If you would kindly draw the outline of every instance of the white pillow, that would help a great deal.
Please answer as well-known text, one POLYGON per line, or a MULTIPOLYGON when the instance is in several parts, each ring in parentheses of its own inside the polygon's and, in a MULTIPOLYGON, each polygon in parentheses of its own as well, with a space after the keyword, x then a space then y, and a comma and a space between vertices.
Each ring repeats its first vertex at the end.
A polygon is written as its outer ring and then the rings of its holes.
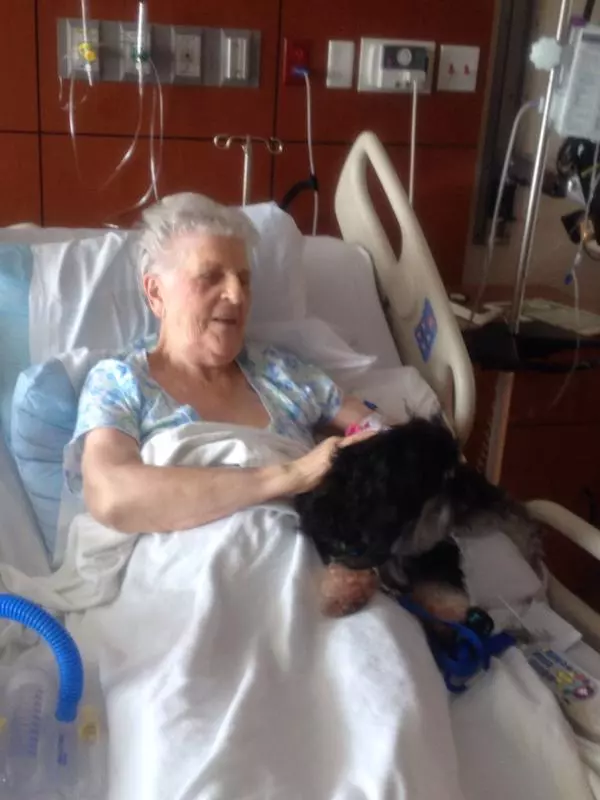
POLYGON ((248 338, 257 341, 291 350, 304 361, 318 366, 346 390, 353 381, 358 381, 376 362, 376 356, 357 353, 324 321, 316 318, 311 318, 292 322, 278 322, 255 325, 250 324, 248 328, 248 338))
POLYGON ((381 305, 376 286, 373 267, 370 258, 361 247, 330 237, 320 236, 316 237, 305 237, 303 257, 303 268, 305 273, 307 300, 307 315, 325 320, 358 352, 378 355, 378 366, 382 368, 400 367, 400 360, 381 305))
POLYGON ((156 330, 156 321, 145 303, 139 287, 135 245, 139 235, 120 231, 110 231, 94 238, 32 245, 33 269, 29 300, 30 357, 33 364, 41 363, 58 354, 84 346, 119 350, 156 330))
MULTIPOLYGON (((68 241, 48 241, 31 245, 34 263, 30 294, 30 351, 32 363, 40 363, 55 355, 84 346, 94 349, 125 349, 137 340, 152 334, 156 329, 156 322, 146 306, 139 289, 137 263, 137 241, 140 234, 135 231, 107 231, 88 238, 76 238, 89 232, 73 231, 68 241)), ((292 219, 272 202, 244 208, 261 235, 253 266, 253 304, 250 316, 251 323, 298 320, 306 316, 306 290, 302 267, 303 237, 292 219)), ((33 230, 25 229, 13 233, 31 235, 33 230)))

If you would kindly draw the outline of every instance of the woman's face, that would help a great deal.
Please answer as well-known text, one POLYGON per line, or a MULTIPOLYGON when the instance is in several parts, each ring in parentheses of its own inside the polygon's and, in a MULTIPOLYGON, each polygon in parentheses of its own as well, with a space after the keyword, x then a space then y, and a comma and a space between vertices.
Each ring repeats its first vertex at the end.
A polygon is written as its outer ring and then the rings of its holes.
POLYGON ((161 321, 161 340, 173 350, 185 350, 190 357, 208 366, 217 366, 229 363, 239 354, 243 344, 245 328, 250 302, 250 272, 245 242, 241 239, 197 233, 184 235, 174 239, 166 254, 166 262, 156 274, 144 276, 144 287, 151 309, 161 321))

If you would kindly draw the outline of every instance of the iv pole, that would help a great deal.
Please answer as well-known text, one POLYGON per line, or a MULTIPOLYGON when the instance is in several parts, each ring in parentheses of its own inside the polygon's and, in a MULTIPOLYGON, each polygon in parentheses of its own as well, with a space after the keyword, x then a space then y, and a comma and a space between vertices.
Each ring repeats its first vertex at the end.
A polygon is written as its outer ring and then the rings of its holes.
MULTIPOLYGON (((533 243, 538 219, 542 185, 547 156, 550 131, 550 117, 553 98, 560 72, 560 66, 555 66, 550 72, 547 86, 528 202, 511 310, 509 320, 509 327, 512 334, 518 334, 528 275, 531 264, 533 243)), ((500 482, 515 375, 515 373, 501 373, 497 379, 486 467, 486 478, 496 485, 500 482)), ((564 44, 568 33, 572 10, 573 0, 562 0, 557 24, 556 39, 560 44, 564 44)))

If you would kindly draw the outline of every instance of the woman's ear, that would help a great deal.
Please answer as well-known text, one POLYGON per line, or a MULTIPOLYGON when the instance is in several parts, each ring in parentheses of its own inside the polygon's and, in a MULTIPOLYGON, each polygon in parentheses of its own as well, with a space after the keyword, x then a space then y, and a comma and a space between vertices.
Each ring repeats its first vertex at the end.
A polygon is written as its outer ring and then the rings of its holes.
POLYGON ((162 319, 164 312, 164 303, 162 293, 163 288, 159 277, 155 274, 146 274, 143 279, 143 289, 149 306, 151 310, 158 319, 162 319))

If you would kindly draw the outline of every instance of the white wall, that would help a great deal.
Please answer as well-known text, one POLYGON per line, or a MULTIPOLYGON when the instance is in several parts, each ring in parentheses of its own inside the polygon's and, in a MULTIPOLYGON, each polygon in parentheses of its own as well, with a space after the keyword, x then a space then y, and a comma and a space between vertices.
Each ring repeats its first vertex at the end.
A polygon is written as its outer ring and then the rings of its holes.
MULTIPOLYGON (((541 200, 540 213, 534 246, 532 265, 528 284, 555 286, 569 292, 564 283, 565 276, 568 272, 577 248, 569 240, 560 219, 561 215, 577 208, 572 202, 553 199, 543 196, 541 200)), ((498 245, 490 276, 490 284, 514 284, 519 255, 528 190, 523 188, 518 194, 516 214, 518 221, 511 226, 509 243, 498 245)), ((600 312, 600 262, 595 262, 586 257, 578 273, 583 305, 590 310, 600 312)), ((561 0, 537 0, 535 13, 533 41, 542 35, 554 35, 561 0)), ((536 147, 540 116, 533 110, 523 124, 522 134, 518 144, 518 151, 532 157, 536 147)), ((472 245, 468 251, 465 269, 465 284, 478 285, 483 259, 483 247, 472 245)), ((533 99, 544 94, 547 81, 547 73, 539 72, 532 67, 527 71, 525 99, 533 99)), ((552 166, 561 140, 552 135, 548 164, 552 166)), ((581 13, 585 5, 585 0, 574 0, 574 13, 581 13)), ((598 0, 593 20, 600 24, 600 0, 598 0)))

